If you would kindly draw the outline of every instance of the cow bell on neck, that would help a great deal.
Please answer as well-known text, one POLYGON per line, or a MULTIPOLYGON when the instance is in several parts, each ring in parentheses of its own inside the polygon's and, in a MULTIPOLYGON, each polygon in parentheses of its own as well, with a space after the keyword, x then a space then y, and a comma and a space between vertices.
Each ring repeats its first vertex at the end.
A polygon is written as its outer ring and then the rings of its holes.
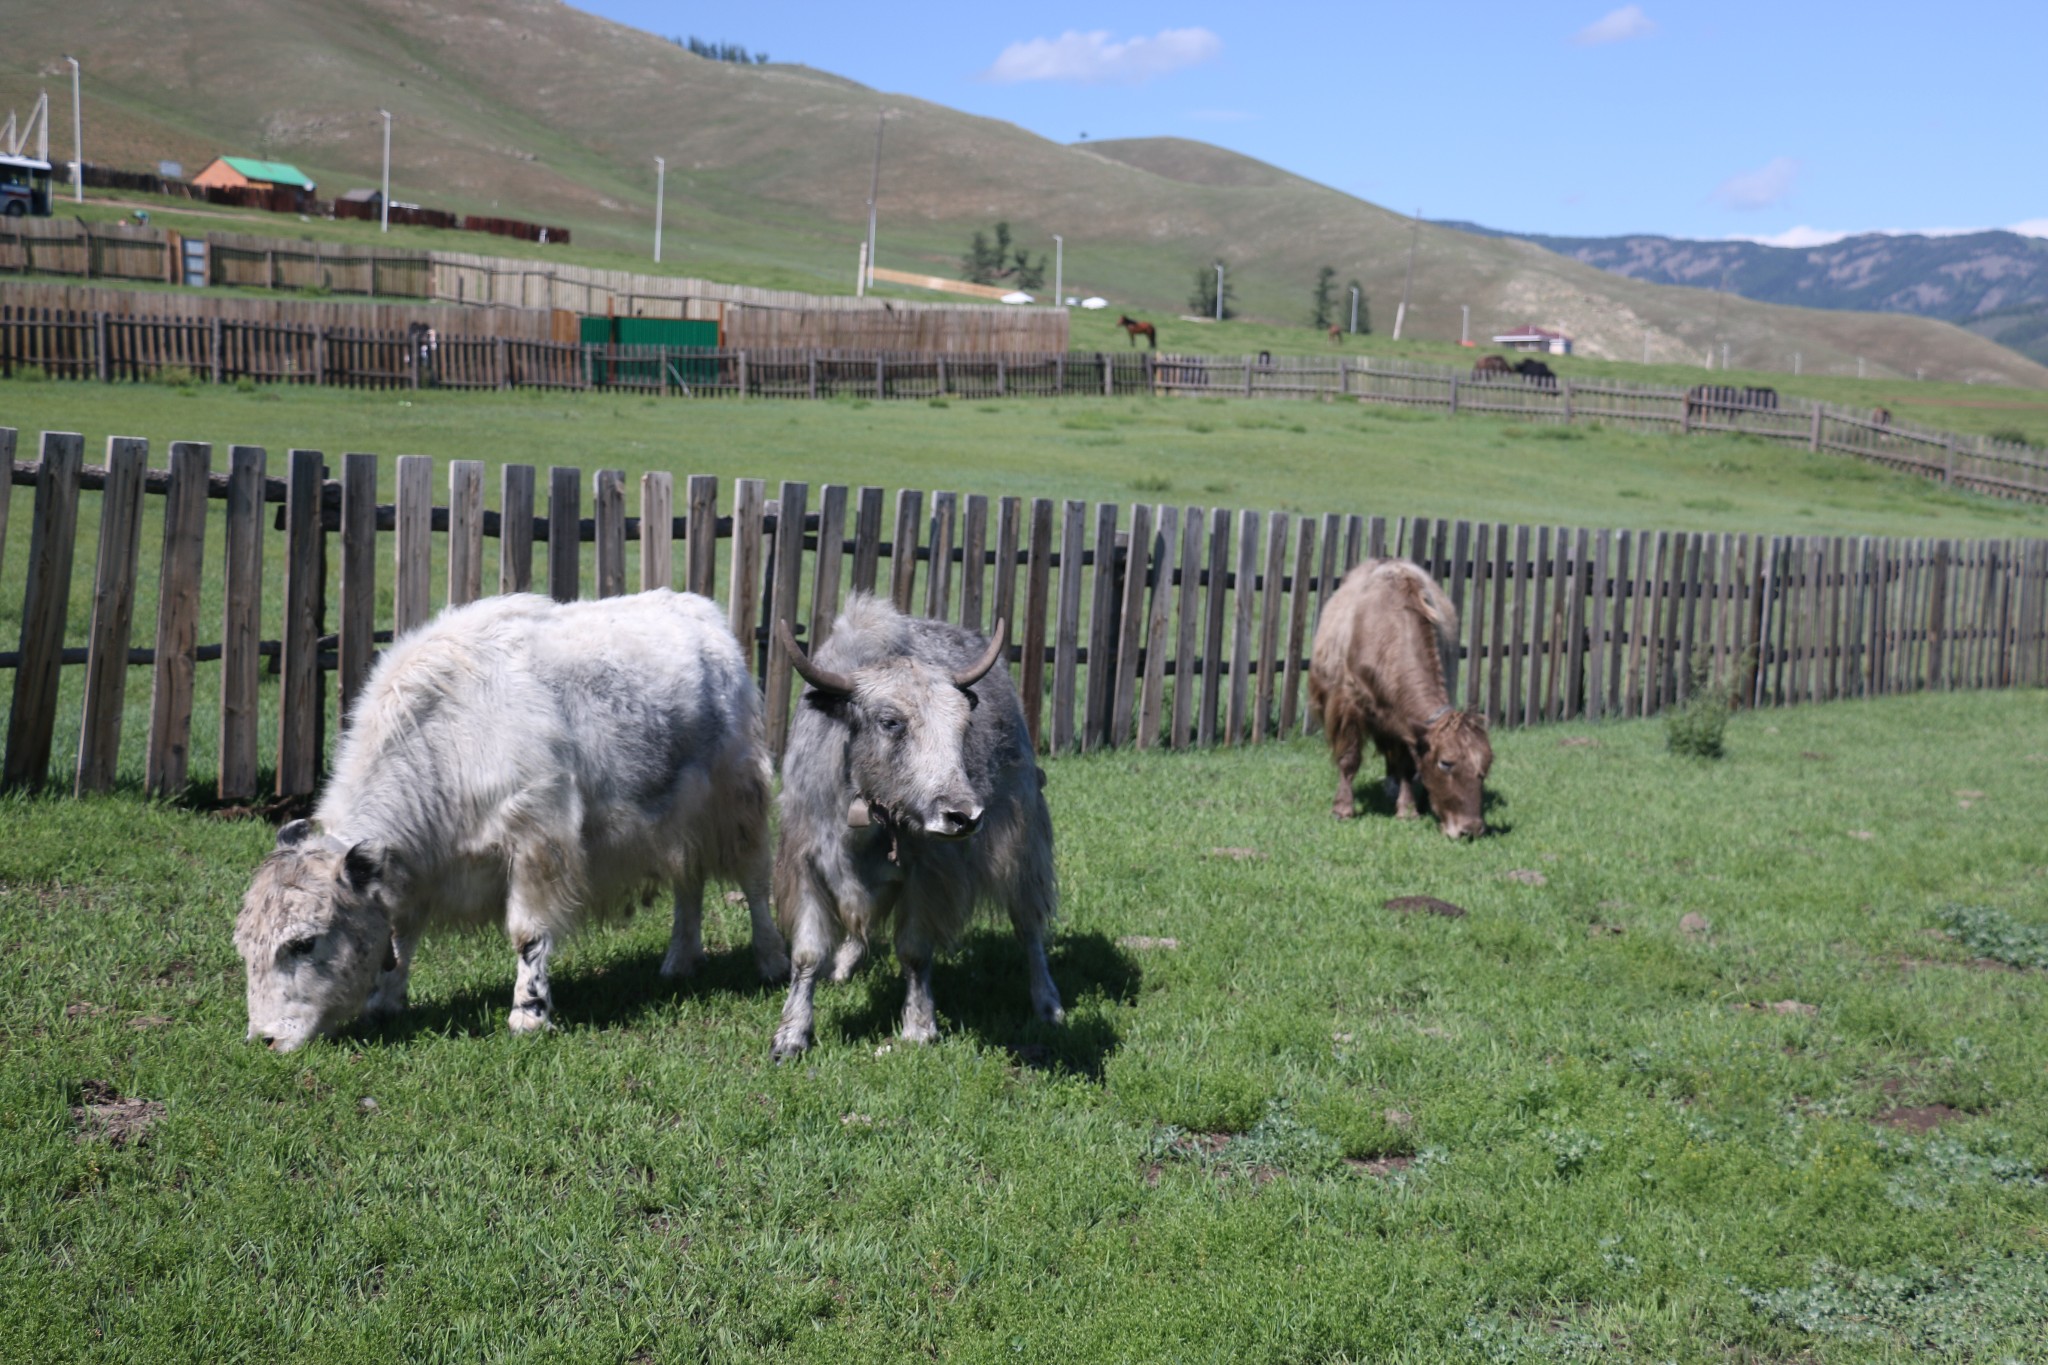
POLYGON ((847 823, 849 828, 866 828, 874 823, 867 799, 856 796, 850 804, 847 813, 847 823))

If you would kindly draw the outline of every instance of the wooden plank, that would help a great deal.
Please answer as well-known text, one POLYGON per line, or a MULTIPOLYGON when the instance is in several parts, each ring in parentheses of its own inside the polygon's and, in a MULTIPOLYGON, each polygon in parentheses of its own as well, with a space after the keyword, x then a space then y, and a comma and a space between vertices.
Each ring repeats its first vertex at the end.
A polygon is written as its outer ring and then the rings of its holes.
POLYGON ((1082 562, 1084 553, 1086 503, 1067 499, 1063 504, 1057 627, 1054 638, 1054 672, 1051 737, 1051 750, 1056 753, 1075 752, 1078 748, 1075 710, 1080 641, 1082 562))
POLYGON ((640 485, 639 591, 671 588, 673 584, 674 506, 674 478, 671 472, 663 470, 643 472, 640 485))
POLYGON ((832 624, 839 610, 841 577, 844 560, 845 528, 848 490, 845 485, 827 484, 821 490, 809 629, 806 650, 815 651, 830 636, 832 624))
POLYGON ((710 475, 691 475, 686 483, 687 516, 685 536, 686 591, 716 600, 717 566, 718 478, 710 475))
POLYGON ((1386 519, 1382 516, 1372 516, 1369 521, 1369 532, 1367 540, 1366 556, 1371 559, 1379 559, 1387 557, 1387 532, 1386 519))
POLYGON ((1032 499, 1026 570, 1025 608, 1023 616, 1020 693, 1034 750, 1042 752, 1046 747, 1043 728, 1047 625, 1050 596, 1053 525, 1053 502, 1045 497, 1032 499))
POLYGON ((1283 591, 1290 517, 1284 512, 1273 512, 1268 515, 1265 563, 1260 589, 1260 613, 1256 679, 1250 733, 1252 743, 1264 742, 1272 728, 1277 677, 1282 663, 1280 655, 1283 591))
POLYGON ((954 568, 953 556, 958 508, 958 493, 945 491, 934 492, 929 534, 925 610, 925 615, 937 621, 950 619, 954 568))
POLYGON ((1009 622, 1013 641, 1019 638, 1016 587, 1020 540, 1024 533, 1024 506, 1022 498, 1006 495, 997 503, 997 518, 991 620, 1009 622))
POLYGON ((980 494, 969 494, 965 499, 962 512, 961 539, 960 624, 970 630, 981 632, 984 612, 989 498, 980 494))
MULTIPOLYGON (((1284 648, 1282 683, 1278 731, 1282 737, 1307 732, 1302 694, 1306 655, 1310 647, 1308 606, 1313 595, 1312 570, 1314 561, 1316 526, 1315 518, 1301 517, 1296 528, 1293 576, 1289 591, 1289 612, 1287 636, 1284 648)), ((1449 695, 1454 702, 1456 693, 1454 688, 1449 695)))
POLYGON ((1603 715, 1615 718, 1626 718, 1628 714, 1625 660, 1627 627, 1633 586, 1633 533, 1623 528, 1615 534, 1609 586, 1607 657, 1605 666, 1603 715))
POLYGON ((1228 509, 1216 508, 1211 511, 1210 545, 1207 573, 1204 648, 1202 659, 1203 691, 1197 725, 1197 745, 1210 748, 1218 742, 1219 718, 1222 713, 1226 678, 1224 646, 1232 519, 1228 509))
POLYGON ((1471 550, 1472 525, 1468 521, 1460 520, 1455 523, 1449 566, 1449 594, 1458 623, 1460 638, 1458 646, 1452 651, 1450 676, 1446 679, 1447 697, 1454 705, 1458 702, 1466 649, 1464 641, 1468 634, 1468 624, 1465 600, 1471 550))
POLYGON ((223 801, 251 801, 258 792, 258 711, 263 563, 263 503, 267 462, 266 452, 260 447, 233 446, 230 451, 222 594, 224 604, 218 794, 223 801))
POLYGON ((1607 624, 1610 619, 1612 552, 1612 532, 1602 527, 1593 534, 1592 563, 1588 587, 1585 624, 1587 632, 1585 666, 1584 715, 1597 723, 1606 717, 1606 662, 1608 655, 1607 624))
POLYGON ((547 581, 549 594, 558 602, 574 602, 580 597, 581 469, 568 466, 552 466, 550 472, 548 516, 547 581))
POLYGON ((898 491, 893 539, 890 546, 891 599, 899 611, 908 614, 914 612, 914 596, 918 545, 923 495, 921 490, 905 488, 898 491))
POLYGON ((735 479, 727 607, 729 624, 753 672, 763 668, 759 650, 759 615, 763 570, 763 544, 765 505, 765 483, 763 479, 735 479))
MULTIPOLYGON (((804 544, 804 524, 808 507, 808 484, 785 480, 780 484, 769 611, 770 621, 787 620, 793 632, 799 624, 804 544)), ((771 754, 778 763, 786 747, 791 718, 792 665, 778 632, 770 628, 768 633, 765 699, 766 733, 771 754)))
POLYGON ((1837 535, 1824 538, 1822 548, 1825 559, 1823 586, 1824 613, 1827 634, 1825 668, 1820 679, 1820 700, 1834 700, 1841 696, 1841 684, 1843 641, 1843 609, 1844 595, 1842 581, 1843 539, 1837 535))
POLYGON ((320 764, 320 741, 324 710, 317 655, 321 627, 325 550, 321 513, 323 466, 320 451, 293 449, 288 456, 284 604, 276 790, 277 797, 309 795, 317 786, 320 764))
POLYGON ((1576 532, 1569 563, 1566 627, 1569 642, 1566 657, 1566 682, 1563 707, 1556 719, 1573 719, 1582 717, 1586 709, 1587 597, 1592 590, 1590 557, 1591 539, 1589 529, 1579 528, 1576 532))
POLYGON ((621 595, 626 591, 625 475, 621 469, 600 469, 593 476, 593 503, 595 546, 596 594, 600 599, 621 595))
POLYGON ((395 571, 393 605, 395 635, 402 636, 431 619, 432 537, 432 460, 425 456, 401 456, 397 461, 394 554, 395 571))
POLYGON ((342 723, 348 725, 369 673, 373 659, 377 601, 376 574, 379 458, 374 454, 351 453, 343 455, 340 566, 339 638, 337 644, 338 685, 342 723))
POLYGON ((1115 747, 1127 747, 1133 740, 1146 619, 1145 598, 1147 584, 1157 560, 1152 527, 1152 505, 1135 503, 1120 580, 1114 673, 1104 684, 1111 710, 1108 723, 1108 742, 1115 747))
POLYGON ((1573 573, 1570 556, 1570 534, 1568 528, 1560 527, 1555 530, 1549 562, 1549 603, 1545 653, 1545 680, 1540 717, 1545 721, 1555 721, 1561 717, 1567 656, 1568 595, 1573 573))
POLYGON ((1687 533, 1681 539, 1682 561, 1674 563, 1682 599, 1677 649, 1676 697, 1682 701, 1692 694, 1692 673, 1695 655, 1695 634, 1699 620, 1699 603, 1704 537, 1697 533, 1687 533))
MULTIPOLYGON (((1342 520, 1338 514, 1329 513, 1322 516, 1319 534, 1320 561, 1316 585, 1316 604, 1313 616, 1309 647, 1312 651, 1313 624, 1320 624, 1322 613, 1339 581, 1339 561, 1342 520)), ((1303 705, 1303 734, 1318 734, 1321 728, 1320 717, 1312 706, 1303 705)))
POLYGON ((482 595, 484 484, 485 467, 482 461, 456 460, 449 464, 448 552, 447 605, 451 607, 466 605, 482 595))
POLYGON ((1251 672, 1254 666, 1253 647, 1253 616, 1257 590, 1259 521, 1257 513, 1244 509, 1238 516, 1238 550, 1233 599, 1233 626, 1227 725, 1223 740, 1225 746, 1245 743, 1250 697, 1251 672))
POLYGON ((1530 529, 1526 524, 1514 527, 1514 555, 1511 565, 1514 587, 1509 690, 1504 701, 1508 714, 1505 718, 1510 725, 1528 724, 1527 694, 1524 683, 1524 659, 1529 658, 1533 672, 1533 655, 1528 648, 1531 637, 1529 610, 1530 580, 1533 572, 1530 529))
POLYGON ((1461 618, 1461 625, 1467 641, 1466 656, 1462 664, 1462 700, 1454 693, 1451 699, 1465 708, 1484 714, 1486 647, 1492 540, 1490 523, 1476 523, 1470 545, 1471 564, 1467 577, 1470 594, 1469 618, 1461 618))
POLYGON ((1200 663, 1200 612, 1205 516, 1202 508, 1188 506, 1182 519, 1177 592, 1178 601, 1173 713, 1168 743, 1175 749, 1185 748, 1195 740, 1194 721, 1200 663))
POLYGON ((1136 739, 1140 750, 1159 747, 1164 703, 1166 662, 1172 651, 1170 646, 1171 610, 1178 593, 1173 574, 1180 535, 1180 508, 1163 504, 1158 510, 1159 521, 1150 586, 1150 604, 1143 654, 1142 698, 1136 739))
POLYGON ((1364 550, 1366 520, 1361 514, 1352 514, 1345 519, 1345 543, 1342 570, 1348 573, 1349 569, 1362 562, 1366 555, 1364 550))
POLYGON ((1635 567, 1630 579, 1629 624, 1627 635, 1627 654, 1621 714, 1628 717, 1642 717, 1650 713, 1649 689, 1645 683, 1646 657, 1646 619, 1649 615, 1649 597, 1652 583, 1651 570, 1653 544, 1652 533, 1645 531, 1637 533, 1635 541, 1635 567))
POLYGON ((148 449, 146 439, 108 437, 106 481, 101 501, 98 551, 88 643, 84 703, 73 794, 111 791, 117 774, 139 561, 141 520, 148 449))
POLYGON ((878 582, 879 558, 883 539, 884 491, 881 487, 863 486, 859 491, 855 513, 855 528, 851 588, 853 592, 872 594, 878 582))
POLYGON ((1083 690, 1082 745, 1089 750, 1109 742, 1111 709, 1114 704, 1120 593, 1122 576, 1118 555, 1119 507, 1113 503, 1097 504, 1094 546, 1094 566, 1088 625, 1087 672, 1083 690))
POLYGON ((526 465, 506 465, 501 469, 500 520, 500 593, 529 592, 532 587, 532 559, 536 473, 533 467, 526 465))
POLYGON ((1943 539, 1934 542, 1929 594, 1927 686, 1929 690, 1943 690, 1948 684, 1950 675, 1951 581, 1954 542, 1943 539))
POLYGON ((194 704, 198 612, 202 585, 211 446, 205 443, 173 442, 164 509, 163 540, 159 574, 158 616, 152 673, 151 716, 145 762, 145 790, 154 797, 181 797, 188 781, 191 726, 194 704))
POLYGON ((1510 527, 1502 522, 1494 527, 1494 542, 1488 573, 1492 588, 1491 617, 1487 669, 1488 673, 1485 712, 1490 724, 1499 725, 1508 723, 1510 694, 1503 691, 1503 683, 1506 651, 1507 593, 1512 564, 1510 556, 1510 527))

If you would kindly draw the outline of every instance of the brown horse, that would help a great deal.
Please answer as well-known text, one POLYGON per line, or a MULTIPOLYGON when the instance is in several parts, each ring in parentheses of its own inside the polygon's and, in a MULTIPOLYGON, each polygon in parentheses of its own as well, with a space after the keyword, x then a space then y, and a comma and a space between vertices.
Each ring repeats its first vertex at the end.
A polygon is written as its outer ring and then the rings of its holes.
POLYGON ((1504 357, 1497 355, 1488 355, 1480 358, 1473 368, 1471 377, 1476 380, 1504 377, 1514 371, 1514 367, 1504 357))
POLYGON ((1343 329, 1339 324, 1332 323, 1327 326, 1327 336, 1333 345, 1342 345, 1343 329))
POLYGON ((1126 331, 1134 348, 1136 341, 1141 336, 1147 339, 1151 349, 1157 349, 1157 336, 1155 324, 1120 315, 1117 324, 1126 331))

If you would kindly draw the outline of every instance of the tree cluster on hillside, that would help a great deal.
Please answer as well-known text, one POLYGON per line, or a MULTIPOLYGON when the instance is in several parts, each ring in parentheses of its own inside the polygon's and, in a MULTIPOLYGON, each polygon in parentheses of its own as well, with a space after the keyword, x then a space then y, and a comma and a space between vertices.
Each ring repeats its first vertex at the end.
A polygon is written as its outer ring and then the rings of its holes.
POLYGON ((1226 263, 1219 260, 1197 271, 1194 290, 1188 301, 1191 312, 1199 317, 1228 319, 1236 316, 1234 283, 1230 280, 1226 263), (1222 298, 1219 312, 1217 293, 1219 267, 1223 268, 1222 298))
POLYGON ((993 242, 981 229, 974 232, 968 252, 961 261, 962 278, 970 282, 985 285, 1008 284, 1018 290, 1029 292, 1042 288, 1048 263, 1044 252, 1034 261, 1026 250, 1013 247, 1010 227, 1006 221, 998 221, 993 228, 993 242))
POLYGON ((1334 294, 1333 283, 1336 273, 1333 267, 1325 265, 1320 267, 1312 294, 1312 310, 1311 325, 1318 329, 1325 329, 1330 325, 1334 294))
POLYGON ((670 41, 680 47, 684 47, 693 54, 707 59, 742 64, 765 64, 770 60, 766 52, 750 53, 743 45, 708 42, 692 35, 688 37, 671 37, 670 41))

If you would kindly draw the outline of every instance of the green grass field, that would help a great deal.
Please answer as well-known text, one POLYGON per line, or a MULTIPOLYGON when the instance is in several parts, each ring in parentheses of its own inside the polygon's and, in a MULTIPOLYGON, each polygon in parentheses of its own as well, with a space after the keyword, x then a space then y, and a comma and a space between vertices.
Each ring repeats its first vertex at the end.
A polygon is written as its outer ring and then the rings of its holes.
POLYGON ((980 930, 937 977, 944 1038, 928 1050, 890 1042, 901 990, 888 963, 821 996, 820 1045, 797 1066, 767 1058, 780 993, 752 983, 742 911, 715 898, 706 975, 674 991, 658 981, 664 914, 589 932, 557 959, 558 1034, 509 1037, 510 950, 494 935, 427 941, 406 1020, 278 1058, 242 1042, 241 970, 228 940, 234 908, 270 829, 134 800, 0 801, 0 927, 12 978, 0 1012, 0 1357, 43 1360, 1363 1360, 2048 1360, 2048 1086, 2039 1045, 2048 952, 2038 798, 2048 767, 2048 711, 2028 695, 1920 697, 1737 716, 1720 764, 1672 758, 1654 721, 1500 735, 1490 839, 1462 847, 1368 799, 1358 822, 1330 821, 1331 766, 1311 740, 1242 752, 1098 756, 1049 764, 1064 900, 1052 963, 1072 1014, 1063 1030, 1031 1023, 1008 935, 980 930), (1458 918, 1382 908, 1420 894, 1461 908, 1458 918))

